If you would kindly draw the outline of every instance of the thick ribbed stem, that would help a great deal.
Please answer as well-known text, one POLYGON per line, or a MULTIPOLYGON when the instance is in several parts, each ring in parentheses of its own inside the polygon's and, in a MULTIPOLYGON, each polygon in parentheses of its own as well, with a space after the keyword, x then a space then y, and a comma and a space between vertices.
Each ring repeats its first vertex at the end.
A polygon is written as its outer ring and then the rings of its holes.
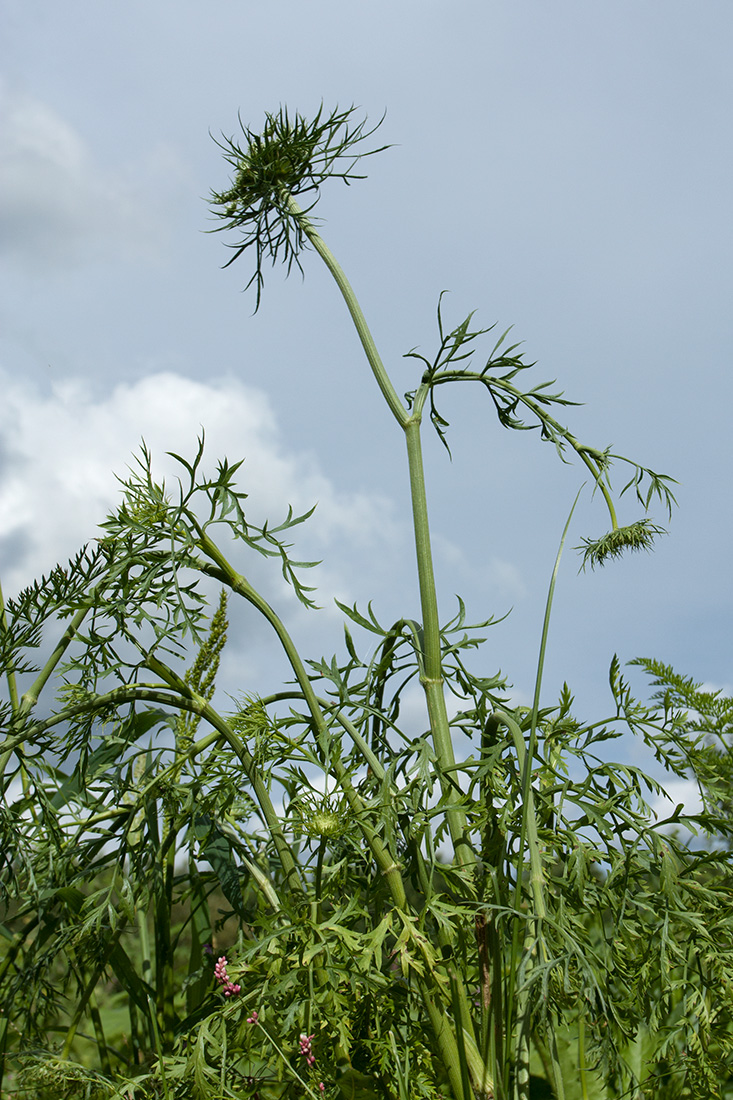
MULTIPOLYGON (((418 571, 423 631, 423 666, 421 681, 425 693, 435 752, 445 778, 442 789, 459 791, 455 770, 455 759, 445 699, 437 597, 433 565, 422 453, 419 418, 412 416, 404 428, 407 447, 413 522, 418 571)), ((472 866, 476 860, 466 830, 465 814, 459 808, 447 812, 448 824, 457 859, 462 864, 472 866)))

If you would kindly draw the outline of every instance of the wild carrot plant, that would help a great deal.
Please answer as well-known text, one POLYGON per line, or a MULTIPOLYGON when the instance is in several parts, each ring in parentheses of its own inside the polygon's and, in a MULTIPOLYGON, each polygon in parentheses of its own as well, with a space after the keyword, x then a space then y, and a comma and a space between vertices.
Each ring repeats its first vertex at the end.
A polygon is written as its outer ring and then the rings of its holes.
POLYGON ((282 110, 267 117, 264 128, 221 143, 233 177, 211 200, 222 230, 236 233, 231 260, 252 257, 257 306, 268 261, 300 266, 308 250, 324 261, 349 312, 368 364, 406 449, 421 610, 384 624, 372 607, 347 607, 341 655, 306 659, 280 615, 248 579, 254 554, 274 560, 304 606, 314 605, 289 541, 310 513, 256 526, 248 516, 238 463, 223 459, 207 472, 202 439, 192 459, 176 456, 181 475, 175 488, 158 481, 144 446, 99 540, 3 605, 0 650, 7 691, 2 707, 2 923, 0 1040, 6 1097, 334 1097, 396 1100, 731 1096, 733 954, 729 851, 690 846, 667 827, 685 822, 712 837, 720 833, 720 801, 689 820, 680 806, 667 822, 656 822, 644 799, 662 788, 633 765, 606 762, 606 743, 626 730, 641 738, 670 776, 700 767, 699 737, 680 708, 638 703, 613 657, 610 715, 589 722, 577 717, 567 685, 554 706, 542 699, 542 676, 555 583, 570 520, 551 571, 532 706, 513 706, 505 680, 480 664, 481 633, 492 620, 470 625, 463 601, 452 618, 441 620, 433 568, 421 431, 428 421, 447 447, 448 423, 438 404, 443 385, 479 385, 503 429, 537 431, 569 466, 576 459, 607 513, 608 534, 581 542, 582 562, 596 567, 626 550, 648 549, 660 529, 649 514, 652 505, 672 510, 672 480, 607 449, 582 444, 560 418, 571 402, 545 382, 533 382, 517 346, 466 319, 449 324, 440 301, 435 351, 408 353, 419 366, 415 387, 401 399, 382 361, 352 287, 310 216, 328 177, 355 180, 372 131, 350 109, 308 118, 282 110), (263 617, 284 650, 293 679, 215 706, 215 679, 232 614, 263 617), (425 725, 416 733, 402 721, 401 702, 412 683, 425 694, 425 725), (628 471, 623 489, 642 514, 621 525, 610 478, 613 467, 628 471), (222 595, 210 619, 205 598, 214 581, 222 595))

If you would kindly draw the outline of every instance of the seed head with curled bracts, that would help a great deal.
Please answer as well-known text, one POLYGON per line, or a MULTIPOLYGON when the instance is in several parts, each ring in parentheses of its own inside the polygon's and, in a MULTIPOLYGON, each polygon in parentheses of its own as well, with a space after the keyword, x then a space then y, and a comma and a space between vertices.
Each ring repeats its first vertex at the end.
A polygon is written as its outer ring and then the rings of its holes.
POLYGON ((581 546, 576 548, 583 550, 582 570, 590 563, 592 569, 597 565, 602 565, 608 559, 620 557, 626 548, 632 551, 650 550, 656 536, 666 533, 664 529, 654 524, 649 519, 642 519, 623 527, 617 527, 598 539, 583 538, 581 546))
POLYGON ((356 108, 337 110, 326 116, 322 105, 312 121, 297 113, 292 118, 284 107, 275 114, 267 114, 264 128, 259 134, 240 124, 244 140, 240 143, 228 137, 217 143, 235 172, 229 189, 211 194, 212 211, 223 223, 214 232, 229 229, 237 230, 242 236, 232 247, 235 253, 225 266, 229 266, 248 248, 255 247, 256 269, 247 286, 256 285, 258 309, 264 280, 262 270, 263 260, 268 254, 273 265, 280 257, 290 271, 294 262, 300 270, 299 253, 307 243, 300 216, 309 214, 317 203, 321 185, 330 176, 347 182, 365 177, 353 171, 360 158, 383 150, 389 146, 354 153, 355 147, 373 134, 384 119, 367 130, 366 119, 352 121, 356 108), (298 215, 293 209, 292 196, 312 195, 312 199, 298 215))

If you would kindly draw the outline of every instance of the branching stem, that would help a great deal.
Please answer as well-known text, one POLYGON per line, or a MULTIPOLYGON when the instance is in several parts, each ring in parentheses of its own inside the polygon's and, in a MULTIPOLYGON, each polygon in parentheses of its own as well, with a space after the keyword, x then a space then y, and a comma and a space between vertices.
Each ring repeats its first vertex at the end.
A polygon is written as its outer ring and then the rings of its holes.
POLYGON ((48 660, 34 682, 21 698, 19 712, 21 716, 29 713, 35 705, 43 688, 56 669, 60 660, 77 632, 89 610, 89 606, 78 610, 73 616, 48 660))
POLYGON ((405 889, 397 861, 384 845, 374 829, 368 823, 365 808, 349 777, 346 769, 338 758, 331 758, 329 728, 305 667, 296 646, 276 612, 245 578, 234 569, 203 529, 199 528, 200 549, 215 564, 213 569, 202 560, 200 567, 203 572, 214 576, 252 604, 272 626, 284 650, 295 675, 314 724, 317 740, 325 761, 329 762, 352 810, 380 871, 384 875, 394 902, 400 910, 407 907, 405 889))

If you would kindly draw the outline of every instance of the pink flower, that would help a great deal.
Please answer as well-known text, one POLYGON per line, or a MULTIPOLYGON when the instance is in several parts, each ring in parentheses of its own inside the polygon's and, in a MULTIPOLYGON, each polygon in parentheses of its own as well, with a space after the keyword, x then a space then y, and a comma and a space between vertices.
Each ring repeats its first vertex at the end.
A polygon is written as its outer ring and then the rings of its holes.
POLYGON ((229 997, 237 994, 241 992, 241 985, 230 981, 227 971, 227 961, 226 956, 220 956, 215 966, 214 972, 215 978, 223 987, 223 992, 225 997, 229 997))
POLYGON ((315 1063, 315 1058, 312 1052, 312 1042, 314 1035, 306 1035, 305 1033, 301 1033, 299 1040, 300 1050, 301 1054, 304 1056, 309 1067, 313 1066, 315 1063))

